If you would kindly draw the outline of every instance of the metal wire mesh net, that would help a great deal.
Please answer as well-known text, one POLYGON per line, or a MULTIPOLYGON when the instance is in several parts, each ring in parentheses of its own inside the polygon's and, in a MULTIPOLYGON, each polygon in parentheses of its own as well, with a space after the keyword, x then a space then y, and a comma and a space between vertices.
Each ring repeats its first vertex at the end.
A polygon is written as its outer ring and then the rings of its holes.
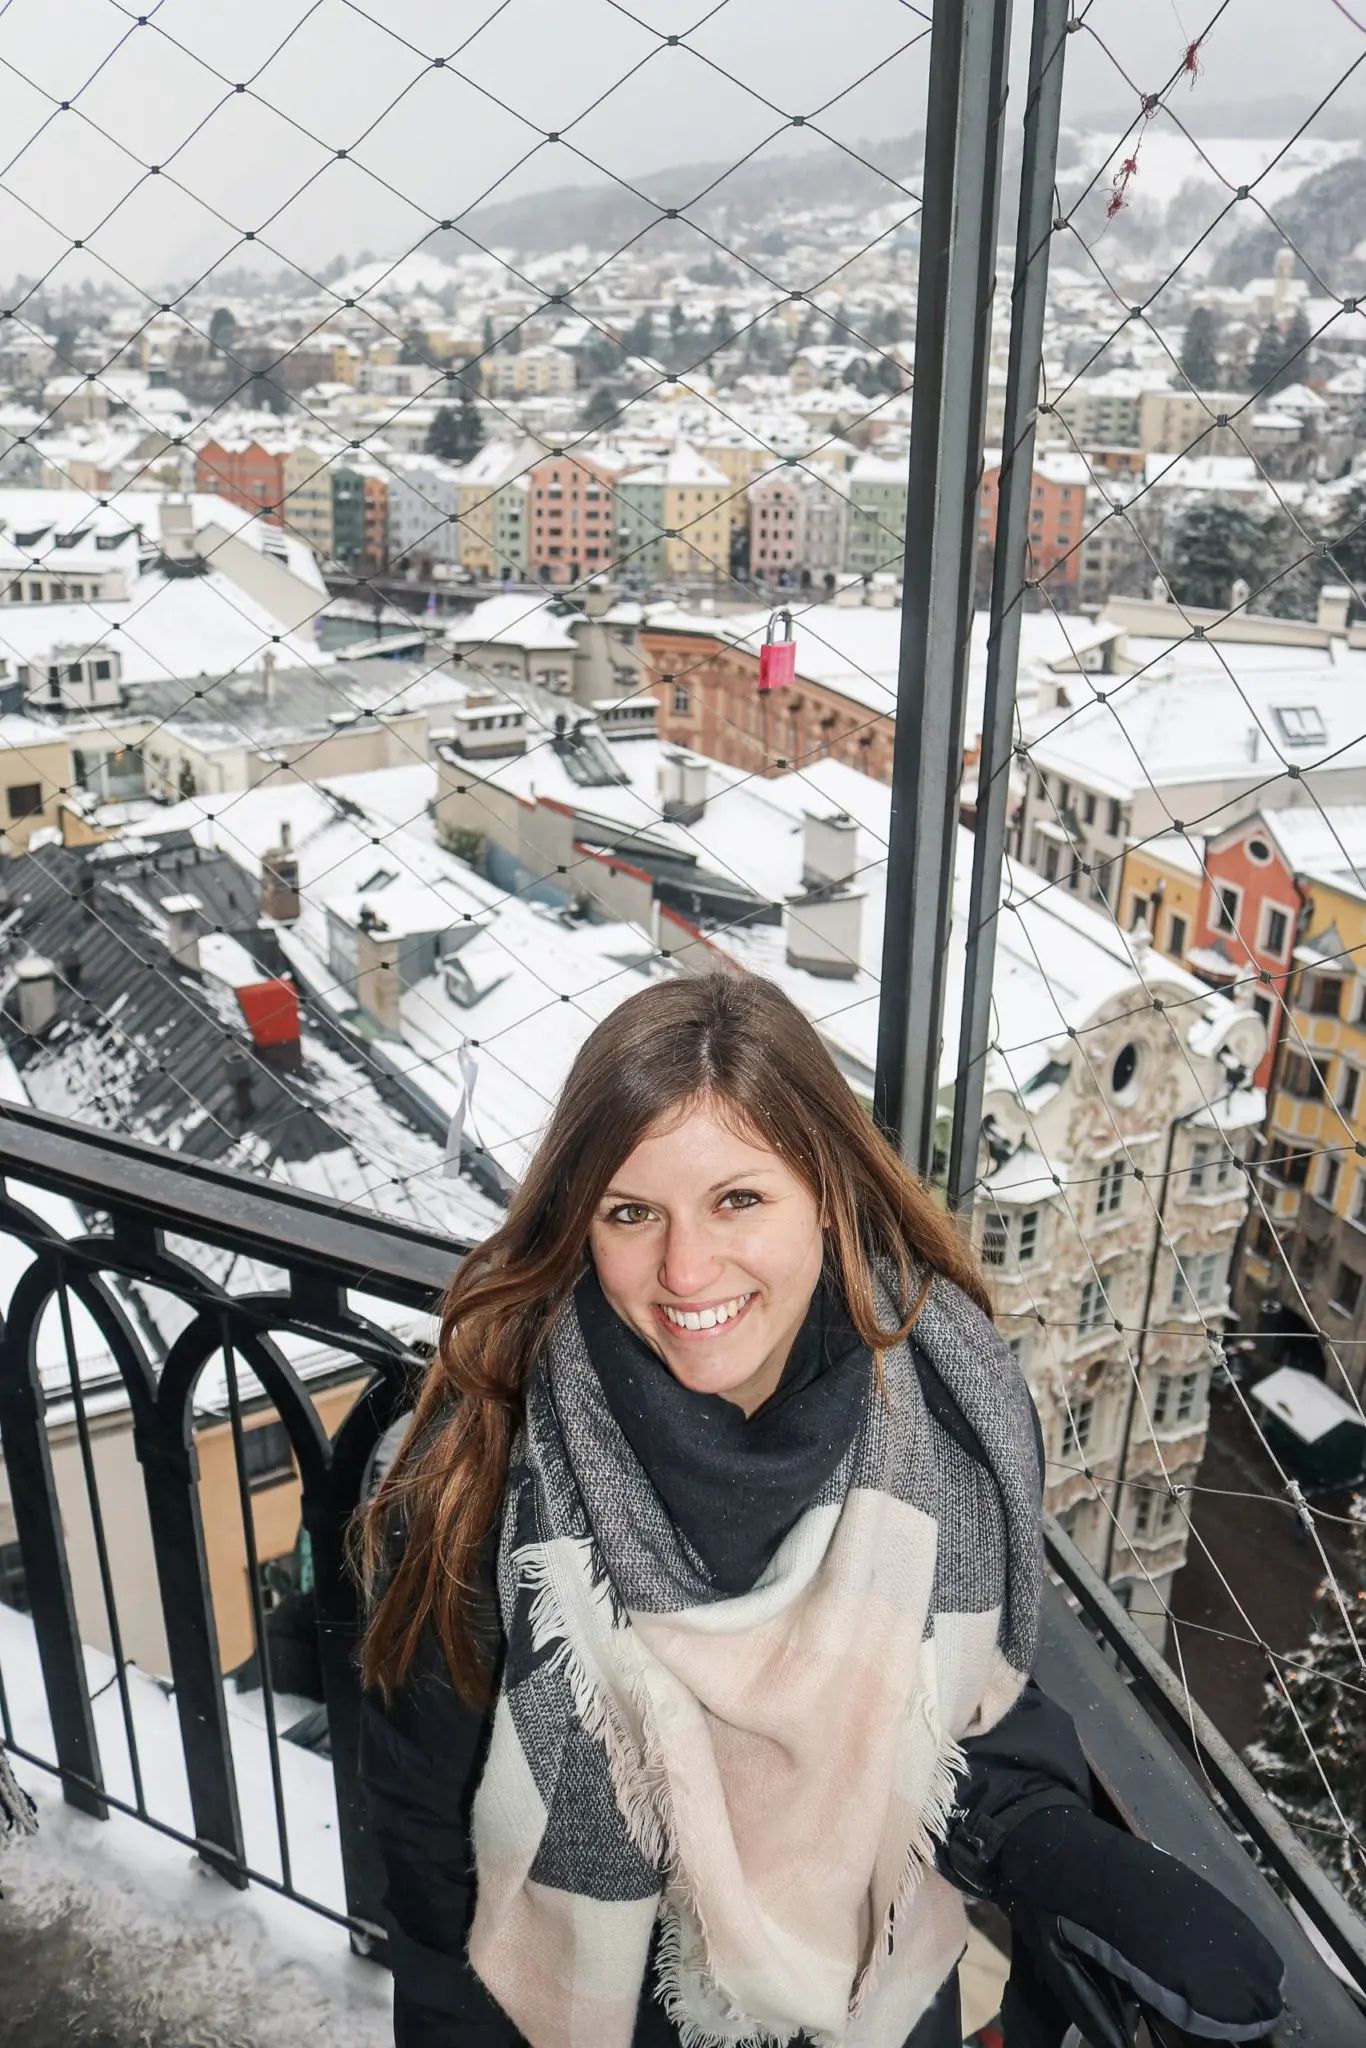
MULTIPOLYGON (((915 349, 932 10, 873 0, 784 35, 771 7, 356 6, 82 11, 58 48, 16 0, 0 19, 9 155, 0 174, 0 227, 19 273, 0 306, 0 732, 6 779, 5 1050, 13 1098, 468 1240, 496 1222, 576 1049, 598 1019, 652 976, 721 968, 770 973, 807 1009, 860 1093, 875 1095, 901 627, 915 349), (793 633, 792 679, 768 691, 764 645, 793 633)), ((1116 4, 1078 2, 1050 47, 1069 79, 1056 171, 1005 135, 1004 244, 1021 180, 1044 179, 1053 232, 1015 252, 1016 290, 1050 266, 1039 417, 1008 403, 1006 250, 992 343, 960 794, 965 828, 1004 790, 1005 877, 974 926, 971 833, 957 840, 938 1160, 972 1226, 1045 1422, 1051 1507, 1236 1742, 1253 1736, 1266 1672, 1292 1727, 1265 1769, 1360 1902, 1362 1825, 1298 1681, 1326 1669, 1332 1719, 1366 1693, 1346 1482, 1362 1414, 1359 951, 1365 483, 1355 470, 1366 407, 1361 98, 1366 31, 1331 0, 1296 93, 1240 128, 1239 0, 1156 35, 1116 4), (994 969, 989 1045, 974 1053, 958 1007, 994 969), (991 756, 988 704, 1019 668, 1011 750, 991 756), (950 1140, 953 1094, 976 1057, 983 1118, 950 1140), (1347 1637, 1346 1668, 1305 1646, 1317 1582, 1321 1634, 1347 1637), (1252 1371, 1308 1366, 1275 1410, 1252 1371), (1000 542, 1012 502, 1025 550, 1000 542), (1019 660, 998 657, 1013 612, 1019 660)), ((232 1656, 261 1642, 271 1589, 259 1519, 276 1407, 252 1378, 246 1432, 229 1341, 213 1416, 242 1508, 232 1656)), ((233 1291, 266 1288, 262 1267, 196 1244, 192 1256, 233 1291)), ((56 1362, 76 1388, 99 1338, 78 1306, 56 1362)), ((269 1684, 278 1881, 292 1885, 269 1684)))
MULTIPOLYGON (((1235 113, 1220 99, 1240 10, 1213 9, 1160 75, 1135 72, 1120 23, 1080 7, 1068 27, 1103 67, 1125 116, 1102 138, 1063 133, 1051 231, 1025 261, 1051 262, 1049 324, 1027 511, 1027 559, 1006 600, 1029 609, 1012 759, 995 764, 1015 785, 993 1038, 1003 1102, 987 1127, 985 1256, 1008 1272, 1009 1320, 1060 1398, 1054 1454, 1064 1521, 1167 1647, 1185 1682, 1236 1740, 1255 1736, 1258 1680, 1266 1691, 1254 1764, 1353 1900, 1361 1902, 1360 1795, 1343 1763, 1361 1700, 1361 1556, 1348 1483, 1358 1472, 1363 1383, 1357 1304, 1356 904, 1361 894, 1354 766, 1362 730, 1349 683, 1359 657, 1364 499, 1354 461, 1362 395, 1359 236, 1343 229, 1357 204, 1361 25, 1342 9, 1318 25, 1313 72, 1292 102, 1235 113), (1010 953, 1039 949, 1038 920, 1069 895, 1101 923, 1142 984, 1081 1016, 1063 977, 1054 977, 1055 1015, 1020 1033, 1002 995, 1010 953), (1086 1111, 1069 1125, 1053 1102, 1065 1074, 1082 1080, 1086 1111), (1063 652, 1028 671, 1029 632, 1062 634, 1063 652), (1311 1635, 1304 1603, 1319 1588, 1311 1635)), ((980 517, 984 552, 998 525, 990 454, 980 517)))

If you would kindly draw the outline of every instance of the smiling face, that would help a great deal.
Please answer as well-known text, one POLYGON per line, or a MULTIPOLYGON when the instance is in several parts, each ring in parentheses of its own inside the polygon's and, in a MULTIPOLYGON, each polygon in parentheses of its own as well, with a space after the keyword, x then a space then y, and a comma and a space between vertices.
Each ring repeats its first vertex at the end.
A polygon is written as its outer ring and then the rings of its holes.
POLYGON ((726 1398, 750 1414, 775 1390, 820 1276, 824 1249, 820 1207, 810 1191, 775 1150, 730 1128, 716 1106, 703 1101, 651 1129, 613 1175, 590 1228, 590 1248, 603 1293, 618 1316, 640 1335, 684 1387, 726 1398))

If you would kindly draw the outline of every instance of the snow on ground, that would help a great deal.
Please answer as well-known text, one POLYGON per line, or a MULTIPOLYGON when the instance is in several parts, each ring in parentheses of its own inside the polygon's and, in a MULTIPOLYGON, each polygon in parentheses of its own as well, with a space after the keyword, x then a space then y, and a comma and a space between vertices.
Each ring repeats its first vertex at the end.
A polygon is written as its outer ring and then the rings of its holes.
MULTIPOLYGON (((0 1954, 33 1952, 36 1982, 9 1986, 0 2037, 35 2047, 98 2042, 107 2048, 331 2048, 390 2048, 392 1992, 388 1972, 351 1954, 346 1929, 257 1884, 240 1893, 207 1869, 188 1848, 128 1815, 99 1822, 64 1804, 53 1776, 16 1758, 15 1772, 40 1807, 37 1835, 0 1846, 0 1954), (34 1998, 21 2034, 9 2032, 19 1991, 34 1998)), ((343 1903, 330 1763, 285 1742, 281 1754, 295 1886, 335 1909, 343 1903)), ((189 1833, 190 1816, 175 1705, 159 1684, 133 1668, 127 1676, 149 1812, 189 1833)), ((259 1699, 228 1688, 227 1698, 244 1831, 250 1862, 272 1876, 280 1874, 270 1781, 259 1699)), ((19 1747, 51 1756, 51 1733, 29 1618, 0 1606, 0 1664, 19 1747)), ((86 1662, 106 1783, 116 1796, 131 1798, 132 1786, 111 1659, 87 1647, 86 1662)), ((286 1729, 308 1703, 280 1699, 279 1724, 286 1729)))

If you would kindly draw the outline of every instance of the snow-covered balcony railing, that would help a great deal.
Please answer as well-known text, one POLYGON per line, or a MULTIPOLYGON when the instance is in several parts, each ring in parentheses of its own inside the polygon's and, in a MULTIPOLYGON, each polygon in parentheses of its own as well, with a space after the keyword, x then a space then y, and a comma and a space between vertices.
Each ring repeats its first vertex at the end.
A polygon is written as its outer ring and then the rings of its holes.
MULTIPOLYGON (((281 1890, 345 1930, 359 1953, 383 1957, 377 1885, 357 1784, 356 1592, 345 1561, 344 1536, 377 1442, 405 1405, 434 1329, 431 1311, 461 1248, 320 1198, 238 1176, 25 1109, 0 1111, 0 1281, 5 1319, 0 1349, 0 1433, 17 1565, 4 1583, 21 1588, 29 1613, 0 1610, 0 1708, 6 1745, 59 1780, 68 1803, 99 1820, 121 1812, 185 1843, 231 1884, 281 1890), (307 1562, 273 1610, 261 1531, 287 1543, 291 1529, 270 1516, 282 1499, 301 1522, 307 1562), (238 1654, 260 1688, 247 1715, 225 1667, 238 1654), (237 1552, 223 1565, 224 1525, 236 1518, 237 1552)), ((1118 1820, 1210 1876, 1260 1924, 1286 1960, 1290 2014, 1285 2039, 1322 2048, 1366 2048, 1366 2016, 1342 1980, 1366 1987, 1366 1933, 1160 1657, 1060 1531, 1048 1528, 1050 1562, 1080 1611, 1050 1591, 1039 1661, 1039 1679, 1073 1712, 1100 1789, 1118 1820)))

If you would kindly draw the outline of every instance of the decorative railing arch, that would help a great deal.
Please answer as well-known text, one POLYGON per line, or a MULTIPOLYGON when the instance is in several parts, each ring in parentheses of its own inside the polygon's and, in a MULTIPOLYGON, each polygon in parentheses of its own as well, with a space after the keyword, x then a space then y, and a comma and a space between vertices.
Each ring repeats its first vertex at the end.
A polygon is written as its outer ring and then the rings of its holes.
MULTIPOLYGON (((423 1358, 411 1335, 378 1320, 387 1303, 398 1325, 434 1307, 464 1248, 340 1209, 338 1205, 160 1155, 155 1148, 88 1132, 34 1112, 6 1109, 0 1139, 0 1234, 27 1251, 0 1324, 0 1436, 52 1730, 53 1757, 32 1759, 59 1772, 68 1801, 101 1819, 115 1806, 173 1834, 146 1801, 88 1405, 92 1386, 76 1351, 72 1302, 87 1314, 123 1390, 141 1474, 193 1823, 184 1839, 232 1884, 260 1881, 346 1922, 359 1949, 379 1947, 378 1880, 368 1844, 358 1782, 359 1688, 354 1655, 361 1615, 345 1541, 374 1445, 411 1395, 423 1358), (342 1913, 296 1886, 244 1437, 244 1376, 249 1373, 289 1436, 312 1561, 311 1597, 335 1790, 346 1905, 342 1913), (245 1846, 206 1544, 195 1442, 197 1389, 214 1361, 221 1362, 239 1503, 279 1845, 279 1877, 252 1865, 245 1846), (79 1449, 133 1786, 131 1802, 112 1794, 101 1762, 51 1451, 48 1407, 69 1404, 79 1449), (310 1390, 284 1348, 291 1337, 319 1347, 369 1378, 330 1437, 310 1390), (172 1237, 285 1273, 286 1287, 237 1293, 167 1239, 172 1237), (132 1282, 175 1300, 190 1314, 157 1356, 124 1291, 132 1282), (63 1194, 87 1227, 67 1235, 14 1193, 11 1181, 63 1194), (56 1305, 65 1375, 46 1369, 39 1342, 56 1305)), ((16 1745, 0 1673, 5 1740, 16 1745)))

